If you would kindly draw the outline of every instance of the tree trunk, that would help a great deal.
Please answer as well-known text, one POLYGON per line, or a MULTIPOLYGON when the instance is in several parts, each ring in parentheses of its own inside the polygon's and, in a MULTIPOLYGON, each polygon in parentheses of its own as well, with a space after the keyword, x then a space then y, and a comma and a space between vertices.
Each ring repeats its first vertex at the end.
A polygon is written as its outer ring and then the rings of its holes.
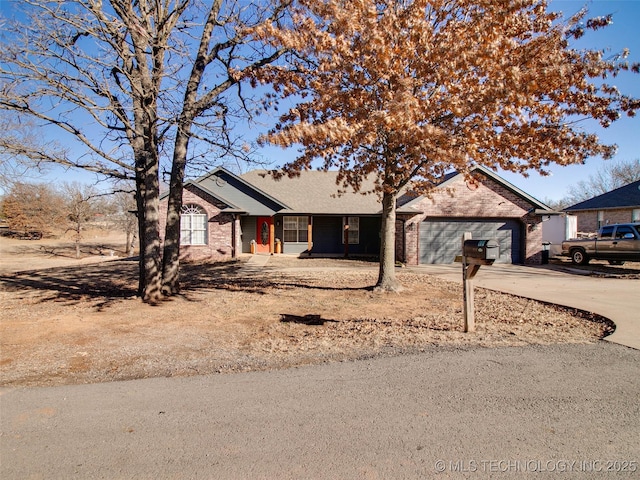
MULTIPOLYGON (((162 268, 162 291, 164 295, 173 295, 178 293, 180 289, 179 281, 180 259, 180 226, 185 166, 189 136, 184 134, 179 134, 175 144, 168 202, 162 268)), ((181 127, 180 132, 186 131, 181 127)))
POLYGON ((143 254, 145 250, 144 236, 143 233, 144 231, 145 217, 144 186, 144 182, 142 182, 142 178, 136 173, 136 202, 137 208, 136 213, 136 217, 138 224, 138 230, 139 234, 138 241, 139 249, 138 272, 138 296, 142 298, 145 287, 145 280, 144 267, 143 254))
POLYGON ((137 194, 140 252, 139 269, 140 273, 139 284, 139 295, 145 303, 158 303, 162 297, 161 289, 162 283, 160 256, 159 215, 159 194, 158 163, 152 160, 145 162, 147 168, 137 172, 138 190, 137 194))
POLYGON ((135 252, 136 233, 132 233, 131 236, 131 240, 129 244, 128 245, 128 256, 130 257, 134 256, 135 252))
POLYGON ((395 277, 395 247, 396 225, 396 194, 385 192, 383 195, 382 223, 381 228, 382 229, 378 280, 374 290, 379 291, 392 291, 397 292, 404 289, 395 277))
POLYGON ((130 255, 130 252, 132 244, 131 233, 128 227, 126 228, 125 237, 126 237, 125 242, 125 247, 124 249, 125 255, 130 255))

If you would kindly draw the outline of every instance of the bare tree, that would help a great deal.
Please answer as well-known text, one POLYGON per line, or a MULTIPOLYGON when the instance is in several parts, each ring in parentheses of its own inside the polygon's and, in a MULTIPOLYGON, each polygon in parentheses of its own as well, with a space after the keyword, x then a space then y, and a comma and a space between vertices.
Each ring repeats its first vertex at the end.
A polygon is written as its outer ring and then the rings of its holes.
POLYGON ((264 0, 250 3, 231 0, 204 2, 197 0, 24 0, 23 20, 5 24, 0 51, 0 109, 49 129, 58 140, 54 149, 44 141, 37 145, 0 134, 0 151, 38 164, 51 162, 94 172, 114 179, 135 181, 140 249, 140 273, 139 292, 144 301, 153 302, 178 290, 179 260, 179 224, 183 181, 187 166, 232 154, 242 155, 241 142, 233 136, 234 120, 252 115, 252 108, 240 79, 280 57, 281 50, 265 48, 249 36, 250 28, 260 24, 276 22, 283 14, 286 2, 264 0), (159 175, 163 168, 171 172, 168 215, 163 257, 161 250, 159 224, 159 175))
POLYGON ((562 207, 566 207, 608 192, 638 180, 640 180, 640 159, 636 159, 631 161, 620 161, 612 163, 606 163, 586 180, 580 181, 576 184, 569 187, 567 196, 561 200, 562 207))
POLYGON ((615 148, 600 143, 596 135, 583 132, 574 120, 591 117, 606 127, 623 113, 633 115, 640 102, 619 92, 615 87, 602 82, 602 78, 639 67, 627 65, 623 54, 608 60, 601 51, 573 49, 570 42, 586 29, 606 27, 611 18, 591 19, 582 26, 586 11, 564 21, 559 14, 550 13, 544 0, 505 2, 470 0, 365 0, 354 2, 339 0, 302 0, 287 29, 266 25, 255 34, 291 51, 292 68, 272 68, 267 77, 283 96, 301 100, 284 115, 265 141, 282 146, 303 145, 301 157, 286 165, 283 173, 295 175, 319 159, 324 169, 339 168, 339 182, 359 192, 364 178, 371 175, 382 204, 382 234, 380 266, 377 288, 388 291, 400 288, 394 272, 396 198, 405 186, 418 193, 427 193, 446 171, 456 170, 470 177, 470 169, 477 164, 525 174, 528 170, 545 173, 548 164, 576 164, 593 155, 611 156, 615 148))
POLYGON ((31 161, 19 153, 5 147, 9 145, 15 145, 19 144, 31 150, 42 148, 53 150, 61 148, 53 141, 43 147, 43 140, 38 133, 38 128, 32 120, 19 120, 14 114, 0 109, 0 188, 8 192, 15 182, 26 183, 38 183, 38 179, 46 172, 46 165, 31 161))
POLYGON ((135 239, 137 235, 137 223, 135 215, 136 205, 133 186, 130 191, 124 191, 122 190, 115 192, 109 200, 109 210, 111 222, 115 228, 125 233, 125 251, 129 256, 134 256, 135 239))
POLYGON ((80 247, 82 239, 87 226, 93 220, 95 215, 99 210, 99 199, 101 196, 94 186, 90 185, 83 185, 77 182, 67 182, 61 186, 61 192, 64 197, 64 209, 68 225, 66 232, 72 232, 75 246, 76 258, 80 258, 81 252, 80 247))
POLYGON ((545 205, 546 205, 552 209, 552 210, 559 211, 565 208, 569 204, 566 204, 565 199, 563 199, 557 200, 546 197, 542 200, 545 205))

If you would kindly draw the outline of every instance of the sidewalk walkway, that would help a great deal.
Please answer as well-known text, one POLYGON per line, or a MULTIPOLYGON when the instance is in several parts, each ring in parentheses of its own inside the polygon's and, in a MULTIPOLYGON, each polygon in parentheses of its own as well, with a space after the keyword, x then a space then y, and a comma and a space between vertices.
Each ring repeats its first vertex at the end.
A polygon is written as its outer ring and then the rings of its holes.
POLYGON ((242 273, 248 273, 253 274, 258 273, 265 267, 270 260, 271 256, 266 254, 258 254, 254 255, 251 255, 244 265, 242 267, 242 273))

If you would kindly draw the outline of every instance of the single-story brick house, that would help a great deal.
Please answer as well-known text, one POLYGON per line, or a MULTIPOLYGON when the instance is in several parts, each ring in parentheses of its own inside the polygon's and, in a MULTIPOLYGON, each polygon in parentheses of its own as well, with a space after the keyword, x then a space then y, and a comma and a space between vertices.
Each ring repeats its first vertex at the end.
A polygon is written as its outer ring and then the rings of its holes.
MULTIPOLYGON (((185 183, 183 200, 181 251, 184 258, 203 258, 218 259, 234 257, 241 253, 332 255, 378 255, 380 247, 381 203, 375 194, 366 195, 348 190, 339 194, 336 182, 337 172, 305 171, 298 177, 275 180, 265 171, 255 170, 239 176, 219 167, 196 180, 185 183)), ((397 234, 396 259, 411 265, 427 263, 451 263, 460 252, 462 232, 471 231, 474 238, 495 238, 500 242, 500 263, 541 263, 542 229, 540 223, 550 210, 547 206, 517 188, 486 168, 476 166, 473 171, 475 182, 467 183, 463 175, 455 173, 447 175, 429 197, 406 194, 397 201, 397 234)), ((161 198, 161 207, 166 212, 167 200, 166 195, 161 198)), ((361 191, 368 191, 365 184, 361 191)))
POLYGON ((577 232, 595 233, 602 225, 621 223, 636 222, 640 222, 640 180, 639 180, 626 185, 611 191, 576 204, 564 209, 566 213, 577 217, 577 232))

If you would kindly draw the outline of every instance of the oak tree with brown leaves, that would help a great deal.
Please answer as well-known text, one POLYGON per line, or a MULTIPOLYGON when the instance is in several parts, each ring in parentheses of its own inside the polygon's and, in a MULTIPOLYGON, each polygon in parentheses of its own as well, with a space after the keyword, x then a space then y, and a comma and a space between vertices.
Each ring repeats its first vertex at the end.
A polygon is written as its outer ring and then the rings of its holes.
POLYGON ((10 232, 19 238, 30 239, 36 239, 53 234, 55 229, 64 224, 66 215, 65 198, 52 185, 41 183, 27 183, 14 181, 3 197, 0 203, 0 214, 6 221, 10 232))
POLYGON ((522 173, 537 171, 544 174, 546 166, 579 163, 592 156, 611 157, 615 147, 601 144, 597 135, 581 130, 580 119, 594 119, 606 127, 623 113, 633 116, 639 101, 620 93, 607 79, 623 71, 639 69, 626 63, 625 53, 606 59, 603 51, 577 50, 570 43, 587 29, 603 28, 611 21, 608 17, 585 21, 586 10, 568 19, 549 11, 545 0, 516 0, 502 3, 491 0, 300 0, 288 28, 279 30, 270 25, 255 30, 256 37, 290 50, 289 64, 270 69, 260 80, 273 83, 281 97, 292 97, 297 101, 263 141, 286 147, 296 144, 303 145, 301 156, 284 166, 280 174, 296 175, 319 159, 322 169, 338 169, 341 185, 360 191, 363 177, 375 177, 375 190, 382 202, 382 239, 378 288, 386 291, 400 288, 394 273, 395 225, 396 198, 404 188, 425 194, 443 174, 454 169, 468 176, 473 165, 522 173))

